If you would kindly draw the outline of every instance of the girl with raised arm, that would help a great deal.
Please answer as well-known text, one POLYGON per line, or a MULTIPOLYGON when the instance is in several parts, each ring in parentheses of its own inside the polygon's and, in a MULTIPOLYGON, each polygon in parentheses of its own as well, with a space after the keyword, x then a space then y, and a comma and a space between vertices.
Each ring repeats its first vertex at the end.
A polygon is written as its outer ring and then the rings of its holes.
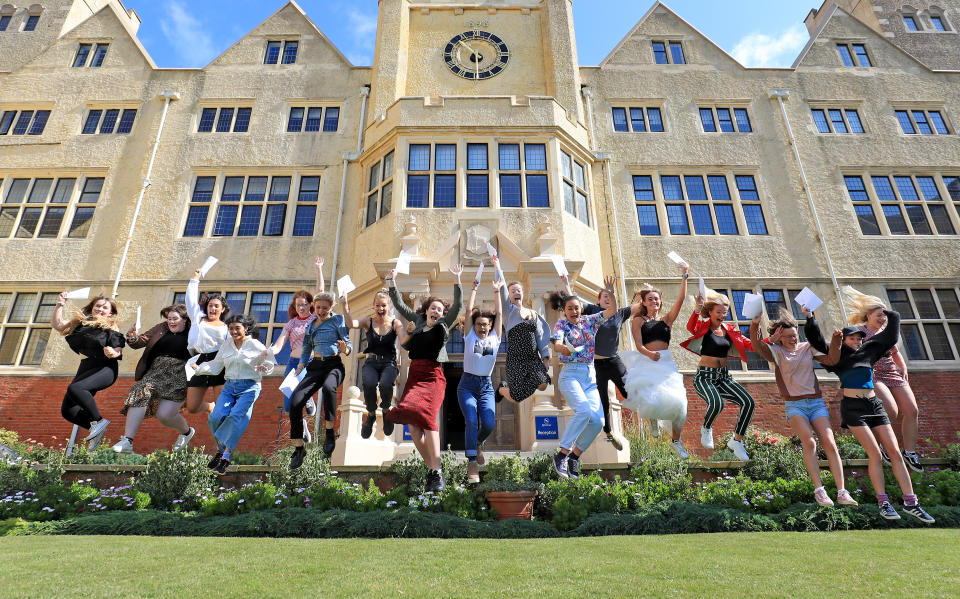
POLYGON ((746 351, 752 349, 752 345, 736 326, 725 321, 730 305, 729 298, 708 288, 705 297, 697 296, 697 307, 687 323, 687 329, 693 335, 680 345, 686 349, 701 356, 694 379, 694 389, 707 406, 701 433, 701 445, 707 449, 714 449, 712 425, 724 407, 724 400, 731 401, 741 408, 733 436, 726 445, 741 460, 750 460, 742 440, 752 419, 755 408, 755 402, 750 393, 731 377, 727 368, 727 357, 734 357, 746 361, 746 351))
MULTIPOLYGON (((213 359, 226 340, 230 337, 227 326, 223 321, 230 315, 230 309, 225 300, 219 293, 199 293, 199 282, 202 275, 201 270, 197 269, 188 284, 185 296, 185 301, 191 324, 188 336, 188 348, 191 353, 200 355, 196 364, 201 364, 213 359)), ((210 388, 217 398, 225 382, 223 374, 193 376, 187 385, 186 408, 191 413, 207 413, 213 411, 213 404, 204 401, 205 392, 210 388)))
MULTIPOLYGON (((619 354, 619 336, 624 322, 641 309, 639 305, 629 306, 617 310, 611 318, 604 320, 596 334, 596 349, 594 357, 594 365, 597 381, 597 386, 605 419, 603 429, 607 439, 618 451, 623 449, 622 442, 612 434, 609 404, 609 382, 613 381, 616 388, 624 398, 628 395, 624 383, 624 377, 628 371, 619 354)), ((611 305, 613 297, 604 289, 600 289, 596 304, 588 303, 581 300, 583 315, 591 315, 603 311, 611 305)), ((564 293, 569 296, 574 295, 567 275, 560 275, 564 293)))
POLYGON ((371 437, 376 420, 377 401, 378 391, 383 418, 383 435, 390 438, 394 431, 394 423, 385 417, 393 404, 394 385, 399 374, 398 359, 396 345, 402 326, 399 320, 392 317, 390 295, 388 289, 381 289, 373 297, 373 316, 355 319, 351 316, 347 295, 342 297, 347 327, 365 330, 367 337, 364 362, 361 372, 363 392, 367 413, 361 428, 361 437, 365 439, 371 437))
POLYGON ((681 441, 681 433, 687 418, 687 397, 683 379, 669 349, 672 333, 672 326, 678 316, 686 297, 688 273, 688 265, 681 264, 681 284, 678 296, 668 313, 662 315, 662 295, 661 290, 646 284, 634 296, 634 301, 640 303, 640 308, 631 323, 631 329, 638 352, 623 352, 624 359, 630 362, 630 366, 624 381, 627 392, 623 406, 650 420, 652 436, 658 437, 660 426, 669 426, 672 433, 671 447, 683 460, 689 457, 681 441))
POLYGON ((445 345, 462 308, 462 291, 460 279, 463 269, 462 265, 455 265, 449 270, 456 278, 452 305, 435 296, 427 297, 416 312, 410 308, 404 301, 395 284, 395 269, 389 272, 386 280, 389 286, 391 299, 397 311, 412 326, 403 332, 402 347, 408 351, 410 362, 406 382, 398 405, 387 413, 386 418, 397 424, 408 424, 414 445, 428 466, 426 491, 440 492, 446 487, 440 463, 440 442, 438 416, 444 397, 446 382, 442 364, 447 361, 445 345))
MULTIPOLYGON (((289 342, 290 352, 284 373, 284 378, 299 365, 303 341, 307 328, 314 322, 315 318, 313 303, 313 296, 308 290, 300 290, 295 292, 288 308, 289 320, 283 328, 281 333, 271 347, 275 355, 279 355, 285 343, 289 342)), ((317 270, 316 294, 324 293, 324 279, 322 271, 324 260, 321 256, 315 259, 317 270)), ((314 416, 316 412, 316 405, 314 399, 310 398, 306 403, 304 412, 307 418, 314 416)), ((309 424, 304 418, 303 427, 303 438, 306 443, 312 442, 309 424)), ((284 391, 283 409, 285 413, 290 413, 291 393, 284 391)))
POLYGON ((457 390, 459 403, 465 419, 465 452, 468 462, 467 483, 479 483, 479 466, 484 464, 482 445, 495 428, 496 404, 491 376, 496 363, 502 331, 502 306, 499 291, 504 283, 496 278, 493 283, 496 310, 492 313, 475 308, 475 300, 480 281, 475 280, 467 303, 464 344, 463 373, 457 390))
MULTIPOLYGON (((819 505, 830 506, 834 504, 822 484, 814 434, 818 436, 827 458, 838 491, 836 500, 842 505, 858 505, 846 489, 843 466, 829 421, 829 416, 814 369, 815 361, 822 361, 822 354, 808 342, 800 342, 797 321, 785 310, 781 309, 779 319, 768 326, 769 339, 761 340, 760 325, 761 315, 754 318, 750 327, 751 344, 756 352, 773 365, 777 386, 785 405, 786 417, 793 431, 801 440, 804 460, 809 475, 815 487, 814 498, 819 505)), ((805 330, 808 339, 817 338, 823 343, 819 328, 812 313, 803 308, 803 312, 807 319, 805 330)))
POLYGON ((118 374, 118 361, 125 343, 117 325, 117 304, 111 299, 102 295, 94 298, 68 320, 62 316, 68 293, 64 292, 58 296, 57 304, 51 316, 51 326, 63 335, 70 348, 82 357, 77 373, 67 388, 60 411, 65 420, 89 431, 86 440, 91 451, 98 447, 110 421, 102 417, 94 397, 96 393, 109 387, 116 381, 118 374))
POLYGON ((231 453, 235 450, 251 419, 255 403, 261 391, 261 376, 271 373, 276 363, 272 350, 268 350, 255 336, 257 324, 253 317, 241 313, 228 318, 226 322, 230 335, 212 359, 192 366, 196 372, 193 377, 223 374, 226 381, 217 399, 214 409, 208 419, 208 426, 218 444, 217 453, 207 466, 221 474, 225 473, 230 463, 231 453))
POLYGON ((131 349, 145 348, 137 364, 134 378, 136 382, 131 389, 121 410, 126 416, 124 436, 111 448, 116 453, 132 453, 134 437, 144 418, 155 416, 163 425, 175 430, 179 433, 173 447, 174 452, 184 449, 196 433, 194 428, 190 427, 180 412, 186 398, 187 382, 184 365, 190 357, 188 346, 188 335, 190 324, 185 304, 166 306, 160 312, 163 321, 141 334, 133 326, 127 331, 126 340, 131 349))
POLYGON ((551 306, 556 310, 562 310, 562 315, 554 327, 551 340, 563 366, 558 377, 557 385, 567 404, 574 412, 560 440, 558 453, 554 456, 554 463, 557 474, 563 478, 579 478, 579 456, 587 450, 601 430, 604 422, 604 415, 597 386, 594 362, 597 333, 604 321, 614 316, 617 311, 617 302, 614 290, 615 278, 609 275, 605 280, 604 290, 612 300, 605 310, 585 317, 582 313, 582 303, 577 297, 554 291, 550 297, 551 306))
MULTIPOLYGON (((545 390, 550 381, 548 370, 550 358, 550 327, 536 311, 523 306, 524 290, 521 282, 513 281, 499 288, 504 311, 504 329, 508 343, 505 377, 494 394, 519 402, 528 398, 538 390, 545 390)), ((504 276, 497 256, 492 256, 491 261, 495 268, 495 277, 504 282, 504 276)))
POLYGON ((900 334, 900 316, 896 311, 884 310, 884 328, 865 342, 865 333, 856 327, 849 326, 840 331, 834 331, 829 352, 820 333, 807 337, 812 346, 819 351, 829 355, 821 360, 827 370, 838 375, 843 395, 841 401, 841 426, 850 430, 867 453, 869 461, 868 472, 877 497, 881 517, 896 521, 900 516, 890 503, 885 490, 885 481, 880 451, 881 445, 890 456, 893 473, 902 491, 905 511, 927 523, 933 523, 934 519, 920 506, 914 493, 909 472, 899 451, 898 443, 882 402, 874 391, 874 366, 896 344, 900 334))
MULTIPOLYGON (((887 414, 895 421, 900 417, 903 446, 902 457, 909 468, 916 472, 924 471, 916 451, 919 427, 917 402, 908 380, 907 366, 896 344, 874 364, 874 378, 875 392, 883 402, 887 414)), ((854 308, 847 321, 862 330, 868 339, 880 332, 886 323, 884 313, 885 305, 880 298, 864 294, 849 286, 845 286, 842 290, 846 303, 854 308)), ((881 446, 881 457, 885 463, 891 464, 891 459, 881 446)))
POLYGON ((291 457, 290 468, 295 469, 301 465, 306 454, 303 431, 303 411, 308 398, 320 389, 325 426, 323 451, 329 457, 335 449, 335 429, 337 390, 345 377, 345 368, 341 356, 349 355, 353 348, 344 316, 332 312, 334 301, 332 294, 324 292, 314 296, 315 319, 307 329, 304 338, 297 373, 306 368, 305 375, 292 394, 290 411, 291 429, 290 433, 295 449, 291 457))

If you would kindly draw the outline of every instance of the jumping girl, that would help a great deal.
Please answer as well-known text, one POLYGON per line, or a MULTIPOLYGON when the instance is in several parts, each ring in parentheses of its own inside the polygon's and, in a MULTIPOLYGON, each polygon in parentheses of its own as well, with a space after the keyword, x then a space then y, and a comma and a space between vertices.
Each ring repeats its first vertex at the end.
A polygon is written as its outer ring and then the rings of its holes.
MULTIPOLYGON (((213 359, 230 335, 223 320, 229 316, 230 309, 223 297, 217 293, 199 295, 199 282, 202 275, 201 270, 197 269, 188 284, 185 296, 185 301, 191 324, 188 337, 188 348, 192 354, 199 354, 198 365, 213 359)), ((212 389, 214 396, 218 397, 225 382, 224 375, 194 375, 187 384, 186 407, 190 413, 207 413, 213 411, 213 404, 204 401, 204 395, 208 389, 212 389)))

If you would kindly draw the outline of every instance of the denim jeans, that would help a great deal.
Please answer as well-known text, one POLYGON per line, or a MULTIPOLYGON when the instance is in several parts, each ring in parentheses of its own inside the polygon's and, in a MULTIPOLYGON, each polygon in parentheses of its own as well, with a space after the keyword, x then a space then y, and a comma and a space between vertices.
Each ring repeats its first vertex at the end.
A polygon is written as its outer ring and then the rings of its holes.
POLYGON ((567 450, 579 449, 584 452, 592 443, 601 430, 605 419, 596 381, 596 376, 593 364, 565 363, 558 378, 557 385, 568 406, 574 410, 574 415, 568 423, 559 443, 560 447, 567 450))
POLYGON ((255 403, 261 391, 261 385, 259 380, 244 379, 227 379, 225 384, 208 419, 208 425, 214 437, 229 450, 234 450, 238 444, 250 421, 255 403))
POLYGON ((490 377, 473 375, 465 372, 462 376, 457 391, 459 403, 464 416, 465 426, 465 454, 468 458, 477 456, 477 448, 493 432, 495 425, 495 403, 494 391, 490 377))

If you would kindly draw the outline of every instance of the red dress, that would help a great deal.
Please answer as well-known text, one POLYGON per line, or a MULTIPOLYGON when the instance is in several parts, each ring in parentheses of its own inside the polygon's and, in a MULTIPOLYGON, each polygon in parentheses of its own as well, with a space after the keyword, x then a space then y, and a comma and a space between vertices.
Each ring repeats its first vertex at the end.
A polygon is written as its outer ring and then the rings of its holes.
POLYGON ((410 364, 407 378, 402 395, 397 405, 388 411, 385 417, 394 423, 411 425, 424 430, 438 431, 438 415, 444 399, 446 383, 441 362, 425 359, 413 359, 410 364))

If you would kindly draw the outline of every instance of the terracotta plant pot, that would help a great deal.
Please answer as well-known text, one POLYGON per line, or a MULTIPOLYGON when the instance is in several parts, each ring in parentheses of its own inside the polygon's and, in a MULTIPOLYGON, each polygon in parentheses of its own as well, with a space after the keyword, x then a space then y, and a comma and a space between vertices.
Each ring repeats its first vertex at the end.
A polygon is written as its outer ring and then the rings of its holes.
POLYGON ((537 495, 537 491, 501 491, 499 492, 487 492, 485 495, 492 509, 496 510, 497 520, 514 519, 532 520, 533 507, 534 501, 537 495))

